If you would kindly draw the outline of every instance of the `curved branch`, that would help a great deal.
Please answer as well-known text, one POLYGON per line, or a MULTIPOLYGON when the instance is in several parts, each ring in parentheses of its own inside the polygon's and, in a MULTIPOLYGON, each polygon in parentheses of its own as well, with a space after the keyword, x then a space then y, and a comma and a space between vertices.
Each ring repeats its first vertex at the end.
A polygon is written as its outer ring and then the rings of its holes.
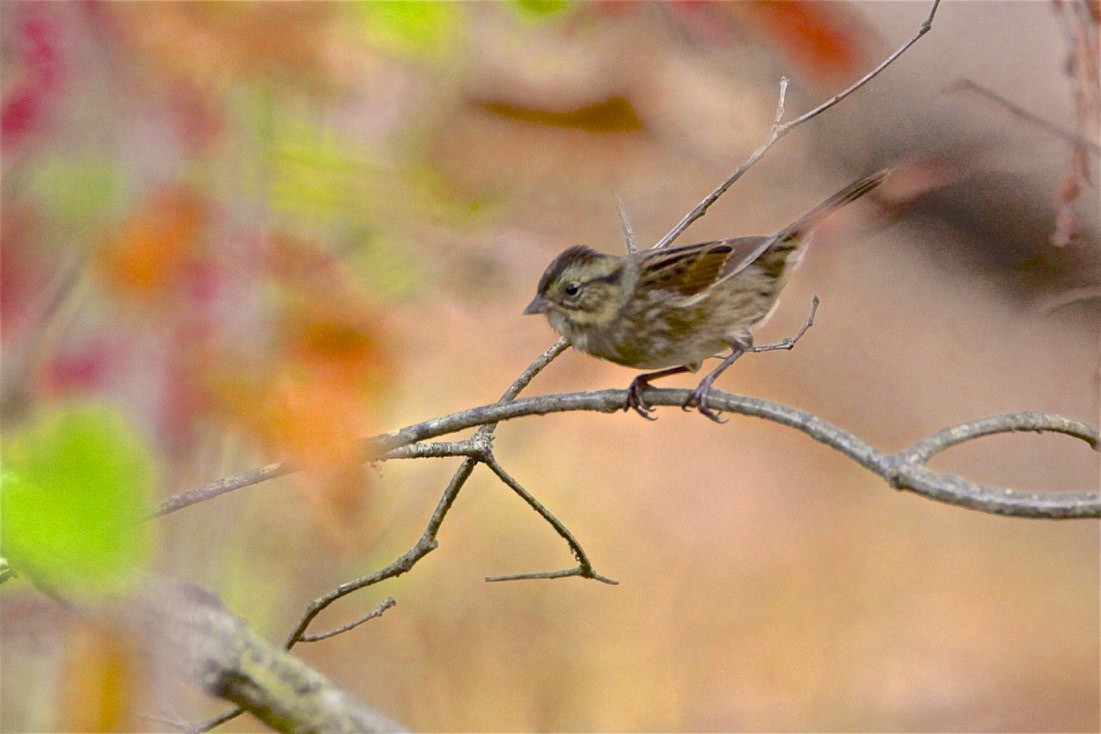
MULTIPOLYGON (((852 434, 809 413, 761 399, 714 391, 712 405, 718 410, 765 419, 794 428, 844 454, 888 482, 892 487, 908 490, 937 501, 991 513, 1030 518, 1101 518, 1101 492, 1035 494, 987 486, 925 468, 922 464, 934 454, 960 442, 989 434, 1013 431, 1057 432, 1076 437, 1096 448, 1099 440, 1098 429, 1076 420, 1031 411, 984 419, 946 429, 895 455, 882 452, 852 434)), ((627 391, 607 390, 598 392, 540 396, 465 411, 418 424, 368 441, 364 448, 369 451, 415 442, 489 421, 497 422, 529 415, 538 415, 578 410, 613 412, 625 408, 627 391)), ((684 406, 691 395, 690 389, 649 389, 644 394, 648 403, 657 406, 684 406)))
MULTIPOLYGON (((711 401, 716 410, 765 419, 800 431, 842 453, 897 488, 909 490, 938 501, 979 510, 1022 517, 1047 518, 1072 518, 1101 517, 1101 492, 1031 494, 990 487, 931 471, 919 472, 913 469, 947 447, 982 436, 1009 431, 1056 432, 1079 438, 1096 449, 1099 441, 1097 428, 1073 419, 1029 411, 975 421, 941 431, 896 454, 884 453, 849 432, 808 413, 778 403, 714 390, 711 401)), ((400 448, 459 431, 522 417, 574 411, 618 412, 626 405, 627 390, 607 390, 595 392, 546 395, 486 405, 435 418, 361 441, 364 461, 377 461, 400 448)), ((648 403, 655 406, 683 406, 691 395, 690 389, 649 389, 643 394, 648 403)), ((259 470, 223 480, 225 484, 248 486, 241 478, 255 475, 259 470)), ((174 497, 165 502, 178 508, 182 505, 174 497)), ((422 453, 410 449, 411 456, 422 453)))
POLYGON ((933 456, 951 447, 972 439, 995 434, 1024 431, 1041 433, 1046 432, 1062 433, 1083 440, 1096 450, 1098 446, 1097 429, 1077 420, 1033 411, 984 418, 943 429, 902 452, 910 463, 925 463, 933 456))

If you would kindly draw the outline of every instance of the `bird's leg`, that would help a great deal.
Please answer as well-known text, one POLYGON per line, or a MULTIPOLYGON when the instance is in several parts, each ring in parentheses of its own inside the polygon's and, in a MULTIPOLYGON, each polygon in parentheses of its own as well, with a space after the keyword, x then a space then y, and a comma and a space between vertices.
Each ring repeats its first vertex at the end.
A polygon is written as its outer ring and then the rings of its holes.
POLYGON ((642 394, 650 385, 650 380, 690 371, 687 366, 680 366, 657 371, 641 374, 634 378, 627 389, 627 400, 623 410, 633 409, 640 415, 649 420, 657 420, 649 414, 655 409, 647 403, 642 394))
POLYGON ((739 357, 748 352, 753 351, 751 334, 746 333, 730 341, 732 351, 717 367, 705 376, 691 396, 685 407, 695 405, 698 411, 708 418, 718 423, 726 423, 725 419, 720 418, 707 404, 707 396, 716 378, 734 363, 739 357))
POLYGON ((693 393, 685 405, 685 409, 695 406, 700 413, 719 423, 726 423, 707 404, 707 396, 716 378, 745 353, 779 350, 790 350, 806 333, 813 324, 820 300, 816 294, 812 300, 810 312, 802 327, 795 335, 786 338, 777 343, 755 346, 751 334, 744 332, 730 339, 731 353, 714 370, 707 374, 693 393))

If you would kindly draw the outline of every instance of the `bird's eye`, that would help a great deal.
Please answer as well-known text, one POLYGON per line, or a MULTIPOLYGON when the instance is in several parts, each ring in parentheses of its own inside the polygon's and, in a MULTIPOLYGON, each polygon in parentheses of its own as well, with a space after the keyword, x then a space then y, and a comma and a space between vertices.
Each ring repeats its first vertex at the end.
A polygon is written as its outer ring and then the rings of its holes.
POLYGON ((579 293, 581 289, 581 285, 576 282, 568 282, 563 288, 563 292, 566 296, 570 297, 574 297, 579 293))

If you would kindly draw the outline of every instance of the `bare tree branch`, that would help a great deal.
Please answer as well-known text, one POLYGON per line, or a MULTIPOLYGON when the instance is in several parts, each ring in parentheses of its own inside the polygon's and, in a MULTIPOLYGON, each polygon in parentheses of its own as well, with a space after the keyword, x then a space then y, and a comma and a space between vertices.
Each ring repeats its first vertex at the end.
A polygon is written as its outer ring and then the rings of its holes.
POLYGON ((151 513, 152 517, 160 517, 231 491, 254 485, 293 472, 294 468, 290 461, 281 461, 229 477, 219 479, 191 490, 174 495, 158 505, 151 513))
POLYGON ((1079 134, 1057 125, 1039 116, 1029 112, 1005 97, 990 89, 969 79, 960 79, 949 89, 963 92, 974 93, 1008 112, 1012 115, 1074 146, 1081 146, 1087 149, 1095 155, 1101 155, 1101 145, 1079 134))
MULTIPOLYGON (((1000 432, 1054 432, 1080 439, 1097 451, 1101 439, 1097 428, 1074 419, 1032 411, 990 417, 947 428, 896 453, 884 453, 854 435, 815 416, 784 405, 715 390, 712 394, 713 409, 764 419, 791 427, 842 453, 885 480, 889 486, 944 503, 983 512, 1024 518, 1077 519, 1101 517, 1101 492, 1064 492, 1036 493, 986 486, 957 476, 935 472, 924 465, 933 455, 964 442, 1000 432)), ((438 545, 437 536, 441 523, 477 464, 482 462, 541 515, 566 540, 579 563, 576 568, 487 577, 487 581, 581 577, 612 583, 616 582, 595 572, 586 554, 569 530, 500 466, 490 450, 492 436, 485 427, 522 417, 572 411, 619 412, 626 406, 627 390, 608 390, 596 392, 548 395, 496 403, 443 416, 363 441, 365 460, 461 455, 467 456, 441 497, 422 536, 412 548, 389 565, 369 575, 348 581, 311 602, 284 645, 287 650, 299 642, 323 639, 339 634, 380 613, 386 604, 359 621, 325 634, 307 635, 305 631, 320 612, 345 595, 405 573, 438 545), (468 441, 422 444, 424 440, 474 427, 480 430, 468 441)), ((685 406, 693 394, 691 390, 649 388, 644 395, 650 406, 685 406)), ((528 381, 560 351, 558 343, 539 358, 522 376, 528 381)), ((241 709, 223 714, 200 728, 204 731, 239 714, 241 709)), ((507 393, 515 395, 519 379, 507 393)))
MULTIPOLYGON (((715 408, 724 412, 766 419, 793 428, 837 450, 894 485, 902 467, 922 464, 935 454, 961 442, 996 433, 1013 432, 1057 432, 1077 438, 1097 449, 1098 429, 1075 419, 1031 411, 986 418, 943 430, 898 453, 891 454, 878 450, 852 434, 811 414, 774 402, 714 390, 715 408)), ((616 412, 622 410, 626 402, 627 390, 606 390, 593 392, 547 395, 482 406, 435 418, 364 440, 362 446, 365 461, 378 461, 392 454, 395 458, 422 453, 412 449, 423 441, 467 429, 528 416, 574 411, 616 412)), ((1101 517, 1101 493, 1031 495, 1016 493, 1017 499, 1009 500, 1006 490, 968 483, 965 491, 958 483, 948 481, 935 492, 929 485, 932 476, 947 476, 935 473, 922 476, 921 487, 903 487, 940 501, 989 512, 1036 518, 1101 517), (972 504, 975 494, 990 495, 994 502, 977 507, 972 504), (1025 497, 1047 498, 1030 507, 1025 497)), ((646 400, 656 406, 683 406, 692 391, 684 389, 649 388, 645 393, 646 400)))
MULTIPOLYGON (((456 454, 466 456, 443 493, 421 537, 411 549, 386 567, 367 576, 349 581, 312 601, 285 644, 288 649, 304 639, 305 630, 318 614, 341 597, 406 572, 422 558, 438 546, 437 534, 444 518, 477 464, 492 461, 492 432, 496 429, 497 421, 484 421, 477 424, 478 430, 468 442, 440 445, 440 451, 460 450, 456 454)), ((560 339, 532 362, 510 386, 496 405, 505 405, 523 390, 539 372, 568 347, 565 339, 560 339)), ((597 578, 580 546, 565 527, 555 519, 552 523, 568 541, 578 558, 580 565, 588 570, 586 575, 597 578)), ((409 447, 416 442, 398 441, 383 451, 373 454, 368 442, 364 446, 366 461, 383 460, 389 452, 409 447)), ((550 513, 537 503, 533 507, 546 519, 550 513)))

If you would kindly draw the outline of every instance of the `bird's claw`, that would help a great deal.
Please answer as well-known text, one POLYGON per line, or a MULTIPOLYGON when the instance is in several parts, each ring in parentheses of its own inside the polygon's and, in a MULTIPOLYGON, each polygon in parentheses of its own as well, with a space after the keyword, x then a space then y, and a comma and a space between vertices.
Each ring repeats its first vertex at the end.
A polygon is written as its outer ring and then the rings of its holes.
POLYGON ((686 411, 695 407, 700 414, 717 423, 722 424, 727 423, 728 419, 722 418, 716 411, 712 410, 708 404, 707 397, 710 391, 710 386, 700 386, 692 393, 682 409, 686 411))
POLYGON ((654 421, 658 419, 650 414, 655 410, 653 406, 646 402, 642 395, 643 391, 650 386, 648 381, 644 379, 635 378, 628 387, 627 392, 627 399, 623 409, 625 411, 631 409, 647 420, 654 421))

